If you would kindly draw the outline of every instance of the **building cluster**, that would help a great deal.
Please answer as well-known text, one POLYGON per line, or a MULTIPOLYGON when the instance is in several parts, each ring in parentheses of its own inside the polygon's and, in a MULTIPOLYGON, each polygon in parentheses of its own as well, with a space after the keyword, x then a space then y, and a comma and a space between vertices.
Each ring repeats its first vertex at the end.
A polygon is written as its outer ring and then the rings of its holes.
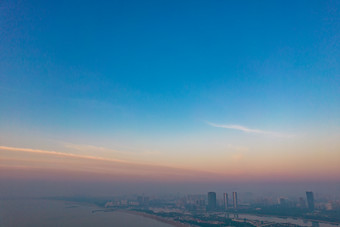
POLYGON ((250 194, 250 196, 245 193, 241 204, 239 204, 238 192, 227 193, 223 193, 221 197, 217 198, 216 192, 209 192, 206 194, 194 194, 182 196, 158 197, 153 197, 137 195, 138 196, 117 199, 108 201, 105 205, 105 207, 142 207, 146 208, 153 207, 159 207, 191 211, 202 212, 209 211, 207 212, 221 211, 234 212, 249 209, 256 209, 261 210, 270 208, 281 209, 299 209, 310 212, 314 212, 314 210, 336 210, 340 209, 340 202, 335 200, 328 200, 325 198, 319 198, 317 203, 315 204, 314 193, 310 191, 306 191, 306 197, 291 198, 279 197, 276 201, 276 197, 255 197, 250 194))
MULTIPOLYGON (((228 193, 223 193, 223 209, 226 210, 231 209, 229 208, 237 209, 238 207, 238 203, 237 192, 233 192, 232 195, 233 200, 231 201, 233 202, 232 207, 229 203, 228 193)), ((207 211, 213 211, 217 210, 218 206, 217 207, 216 193, 214 192, 208 192, 208 202, 207 211)))
POLYGON ((306 194, 307 204, 305 199, 301 197, 297 200, 299 201, 292 201, 286 198, 282 197, 281 196, 278 200, 278 203, 281 208, 290 208, 294 207, 303 209, 307 209, 310 211, 314 211, 315 209, 314 193, 310 191, 307 191, 306 194))
MULTIPOLYGON (((340 211, 340 200, 331 200, 330 197, 317 195, 317 204, 315 201, 314 193, 310 191, 306 191, 305 197, 292 197, 288 198, 269 195, 264 198, 255 196, 251 193, 241 193, 242 203, 239 202, 238 193, 233 191, 230 196, 225 192, 222 197, 217 198, 216 192, 209 192, 206 194, 177 195, 155 196, 151 197, 138 195, 116 197, 114 200, 106 202, 105 207, 113 210, 118 209, 130 209, 145 212, 159 216, 168 220, 192 224, 199 223, 221 225, 244 226, 245 221, 242 217, 243 214, 264 215, 291 215, 293 210, 295 216, 306 217, 315 220, 321 220, 333 222, 340 222, 338 215, 340 211)), ((253 226, 283 226, 281 223, 277 225, 272 221, 265 221, 247 220, 247 223, 253 226)), ((286 223, 286 226, 297 226, 286 223)))
POLYGON ((140 206, 148 206, 149 204, 150 199, 149 198, 148 196, 137 196, 137 204, 140 206))

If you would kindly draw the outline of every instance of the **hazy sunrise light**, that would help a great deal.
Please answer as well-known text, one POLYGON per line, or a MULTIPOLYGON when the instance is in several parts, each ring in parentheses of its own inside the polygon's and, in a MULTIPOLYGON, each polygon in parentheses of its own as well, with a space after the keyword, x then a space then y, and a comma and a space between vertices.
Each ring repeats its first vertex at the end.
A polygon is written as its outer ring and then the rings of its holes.
POLYGON ((340 224, 340 0, 313 1, 218 1, 172 1, 146 0, 82 1, 0 0, 0 226, 129 226, 279 226, 285 224, 301 226, 315 226, 315 221, 321 226, 340 224), (277 216, 288 217, 286 221, 267 219, 257 220, 250 215, 277 216), (78 207, 75 219, 65 207, 78 207), (54 217, 59 211, 68 213, 60 219, 54 217), (50 214, 44 207, 54 207, 50 214), (115 211, 124 213, 121 220, 115 211), (19 198, 25 206, 15 204, 19 198), (44 205, 36 199, 49 201, 44 205), (86 220, 84 225, 74 220, 86 220))

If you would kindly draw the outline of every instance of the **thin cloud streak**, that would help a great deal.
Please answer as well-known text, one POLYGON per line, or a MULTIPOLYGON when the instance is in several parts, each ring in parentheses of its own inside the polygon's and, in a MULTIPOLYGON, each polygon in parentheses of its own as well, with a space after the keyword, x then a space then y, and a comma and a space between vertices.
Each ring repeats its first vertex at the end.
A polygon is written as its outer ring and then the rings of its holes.
POLYGON ((146 169, 151 170, 156 173, 165 173, 167 172, 176 174, 178 172, 185 175, 190 174, 207 174, 211 175, 212 174, 218 176, 219 174, 215 172, 209 171, 204 171, 186 168, 167 166, 166 165, 148 164, 111 158, 107 158, 96 156, 84 155, 76 154, 61 152, 45 150, 26 148, 10 147, 4 146, 0 146, 0 151, 10 151, 23 152, 40 154, 56 156, 72 158, 76 159, 80 159, 98 161, 108 162, 120 164, 124 164, 122 165, 128 167, 136 168, 140 170, 146 169))
POLYGON ((232 129, 242 131, 247 133, 260 134, 272 136, 279 137, 292 137, 295 135, 292 135, 276 132, 262 130, 258 129, 254 129, 248 128, 244 126, 238 125, 222 125, 209 122, 208 123, 209 125, 213 127, 229 129, 232 129))
POLYGON ((76 154, 68 153, 53 151, 36 149, 26 148, 9 147, 5 146, 0 146, 0 150, 14 151, 18 151, 32 153, 37 153, 51 155, 67 157, 74 158, 86 159, 104 161, 109 161, 123 163, 130 164, 134 164, 132 163, 127 161, 116 159, 111 159, 100 157, 91 156, 85 155, 80 155, 76 154))

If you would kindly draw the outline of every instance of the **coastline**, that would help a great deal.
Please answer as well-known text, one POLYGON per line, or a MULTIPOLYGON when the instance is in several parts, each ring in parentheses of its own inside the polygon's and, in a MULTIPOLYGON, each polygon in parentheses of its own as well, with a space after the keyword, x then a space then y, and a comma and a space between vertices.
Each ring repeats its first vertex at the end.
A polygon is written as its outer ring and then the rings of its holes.
MULTIPOLYGON (((184 227, 188 226, 188 225, 163 217, 153 214, 146 213, 141 211, 130 210, 126 209, 121 209, 117 208, 113 209, 104 208, 95 204, 87 202, 70 201, 66 200, 51 200, 53 201, 61 201, 74 205, 82 206, 86 206, 90 208, 92 213, 101 212, 116 212, 114 211, 129 213, 133 215, 137 215, 156 220, 165 223, 178 227, 184 227)), ((298 219, 304 220, 312 222, 317 222, 321 223, 334 225, 334 227, 338 226, 340 227, 340 223, 336 222, 327 221, 314 219, 310 219, 301 217, 286 216, 278 215, 263 214, 245 213, 237 213, 240 214, 251 215, 261 217, 269 217, 285 219, 287 218, 298 219)), ((49 200, 51 199, 42 199, 45 200, 49 200)), ((231 214, 235 214, 233 213, 228 213, 231 214)))
MULTIPOLYGON (((285 219, 289 218, 294 219, 299 219, 308 221, 312 222, 316 222, 328 224, 331 224, 335 226, 340 226, 340 223, 338 222, 325 221, 323 220, 311 219, 300 217, 286 216, 282 216, 266 214, 262 214, 246 213, 237 213, 240 214, 251 215, 261 217, 271 217, 285 219)), ((233 214, 235 213, 231 213, 229 214, 233 214)))
POLYGON ((165 223, 172 225, 176 227, 187 227, 189 226, 182 223, 167 219, 167 218, 162 217, 155 215, 142 212, 138 211, 128 210, 117 210, 115 211, 122 212, 129 213, 129 214, 142 216, 148 218, 152 219, 165 223))
MULTIPOLYGON (((155 220, 168 224, 172 225, 176 227, 187 227, 189 226, 182 223, 167 219, 167 218, 162 217, 155 215, 142 212, 138 211, 123 209, 116 209, 118 208, 112 209, 104 208, 95 204, 86 202, 70 201, 64 200, 49 200, 51 201, 61 201, 73 204, 75 204, 78 206, 84 206, 84 205, 90 208, 92 213, 101 212, 122 212, 127 213, 132 215, 136 215, 155 220)), ((48 201, 49 199, 43 199, 48 201)))

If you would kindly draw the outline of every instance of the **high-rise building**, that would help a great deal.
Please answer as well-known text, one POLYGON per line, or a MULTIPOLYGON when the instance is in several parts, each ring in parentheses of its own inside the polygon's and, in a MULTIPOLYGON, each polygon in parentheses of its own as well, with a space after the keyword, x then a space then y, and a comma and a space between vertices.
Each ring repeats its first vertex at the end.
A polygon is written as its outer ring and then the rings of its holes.
POLYGON ((208 192, 208 209, 209 211, 216 210, 216 193, 214 192, 208 192))
POLYGON ((308 209, 312 211, 313 209, 314 211, 314 197, 313 192, 309 191, 307 191, 306 194, 307 199, 308 209))
POLYGON ((304 199, 305 198, 300 197, 299 200, 298 205, 301 209, 305 209, 306 207, 306 203, 304 199))
POLYGON ((233 192, 233 205, 234 209, 237 209, 238 205, 237 194, 237 192, 233 192))
POLYGON ((282 207, 287 207, 288 203, 287 199, 282 197, 281 196, 278 200, 278 202, 281 208, 282 207))
POLYGON ((224 209, 227 210, 228 208, 228 202, 229 204, 228 199, 228 194, 226 193, 223 194, 224 204, 224 209))
POLYGON ((140 206, 141 206, 145 203, 144 202, 143 196, 137 196, 137 201, 140 206))

